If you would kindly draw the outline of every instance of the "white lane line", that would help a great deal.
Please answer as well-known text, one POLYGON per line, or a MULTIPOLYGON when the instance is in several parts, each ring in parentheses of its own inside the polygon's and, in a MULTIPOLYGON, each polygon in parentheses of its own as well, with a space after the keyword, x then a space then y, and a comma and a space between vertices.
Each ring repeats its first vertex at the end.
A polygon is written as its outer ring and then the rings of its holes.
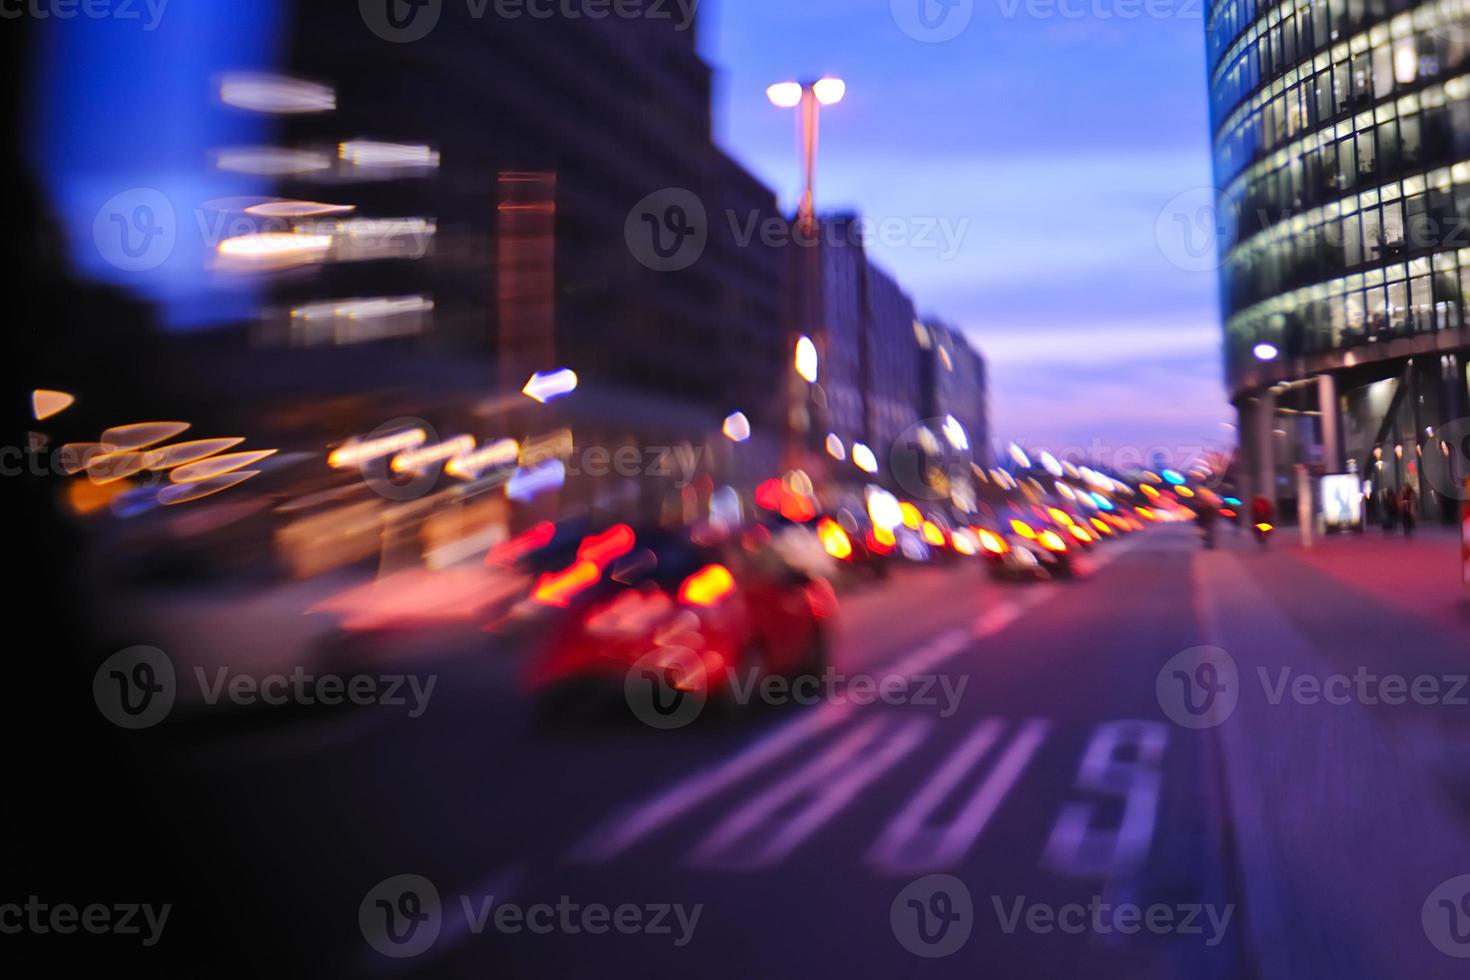
POLYGON ((640 806, 616 815, 569 850, 562 860, 571 863, 600 863, 610 860, 696 808, 730 786, 762 770, 799 744, 844 720, 852 710, 851 704, 828 703, 782 726, 720 765, 687 778, 640 806))
POLYGON ((780 863, 809 838, 838 815, 870 785, 923 741, 933 727, 932 719, 915 717, 895 718, 879 715, 855 727, 818 757, 754 798, 728 817, 692 851, 685 864, 697 868, 741 871, 768 868, 780 863), (803 799, 810 801, 786 818, 779 815, 803 799))
POLYGON ((867 856, 867 862, 886 874, 901 875, 952 868, 960 863, 974 846, 1047 737, 1050 726, 1046 720, 1032 719, 1024 724, 988 775, 958 814, 944 827, 927 823, 965 777, 997 742, 1006 724, 999 718, 986 718, 947 760, 904 810, 893 819, 867 856))

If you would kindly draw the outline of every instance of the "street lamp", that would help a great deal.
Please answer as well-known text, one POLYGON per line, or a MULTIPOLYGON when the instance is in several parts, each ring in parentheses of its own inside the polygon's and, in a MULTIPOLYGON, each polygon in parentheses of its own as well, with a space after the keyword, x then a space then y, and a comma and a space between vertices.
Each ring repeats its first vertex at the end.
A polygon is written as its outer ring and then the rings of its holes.
POLYGON ((819 131, 819 107, 834 105, 842 101, 846 93, 846 83, 839 78, 826 77, 815 81, 805 82, 781 82, 767 88, 768 99, 779 108, 800 108, 799 122, 804 174, 804 187, 798 210, 799 223, 804 233, 811 234, 815 224, 814 199, 814 180, 819 131))

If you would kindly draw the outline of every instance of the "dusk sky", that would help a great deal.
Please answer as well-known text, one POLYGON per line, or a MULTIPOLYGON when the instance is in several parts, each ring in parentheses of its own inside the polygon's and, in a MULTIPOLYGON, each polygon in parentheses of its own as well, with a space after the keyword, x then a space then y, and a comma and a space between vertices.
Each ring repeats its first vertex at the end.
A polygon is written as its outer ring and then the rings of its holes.
POLYGON ((854 209, 875 220, 896 219, 916 236, 932 225, 928 242, 871 244, 878 261, 896 275, 921 309, 962 326, 990 360, 996 437, 1057 449, 1101 439, 1109 448, 1218 445, 1233 437, 1220 423, 1233 418, 1221 381, 1215 271, 1208 256, 1190 255, 1178 217, 1191 218, 1209 201, 1210 169, 1201 4, 1193 0, 1149 4, 1169 16, 1150 18, 1130 0, 1062 0, 1065 17, 1051 0, 975 0, 969 25, 950 41, 917 41, 901 30, 893 10, 911 0, 706 0, 701 48, 716 70, 716 139, 793 207, 798 188, 794 113, 770 106, 763 91, 770 82, 832 74, 848 80, 847 100, 824 112, 817 192, 819 210, 854 209))

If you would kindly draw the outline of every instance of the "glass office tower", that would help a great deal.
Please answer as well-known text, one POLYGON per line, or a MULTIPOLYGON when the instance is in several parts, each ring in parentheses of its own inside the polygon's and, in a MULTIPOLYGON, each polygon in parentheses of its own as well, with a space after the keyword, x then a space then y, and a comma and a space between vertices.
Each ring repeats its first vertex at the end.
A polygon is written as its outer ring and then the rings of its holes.
POLYGON ((1292 465, 1303 462, 1321 472, 1359 472, 1376 497, 1411 483, 1422 496, 1425 516, 1453 507, 1451 489, 1464 472, 1464 450, 1442 439, 1459 431, 1453 422, 1468 415, 1466 357, 1470 303, 1470 0, 1284 0, 1219 0, 1208 11, 1207 44, 1222 263, 1221 284, 1228 385, 1240 413, 1245 467, 1253 490, 1281 500, 1295 494, 1292 465))

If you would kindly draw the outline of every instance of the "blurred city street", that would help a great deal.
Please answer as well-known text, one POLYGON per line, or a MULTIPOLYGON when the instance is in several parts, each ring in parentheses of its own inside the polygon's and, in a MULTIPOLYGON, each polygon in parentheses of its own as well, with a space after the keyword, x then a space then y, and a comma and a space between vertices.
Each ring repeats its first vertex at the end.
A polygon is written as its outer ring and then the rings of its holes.
POLYGON ((12 492, 4 719, 8 794, 0 815, 0 976, 561 978, 1090 977, 1136 980, 1420 980, 1465 976, 1470 937, 1470 0, 265 0, 246 5, 135 0, 0 0, 0 151, 10 378, 0 402, 0 489, 12 492))
POLYGON ((280 725, 215 715, 153 739, 135 760, 145 782, 189 798, 189 822, 218 828, 217 857, 182 872, 192 889, 238 881, 226 907, 198 920, 180 894, 174 927, 214 937, 229 963, 370 975, 559 976, 601 969, 726 976, 928 972, 1084 976, 1453 976, 1453 963, 1422 943, 1417 900, 1470 854, 1470 724, 1462 707, 1274 703, 1256 668, 1322 677, 1359 670, 1442 676, 1462 671, 1465 606, 1425 599, 1419 613, 1399 608, 1405 597, 1364 578, 1454 567, 1454 541, 1445 537, 1336 539, 1307 554, 1282 541, 1269 553, 1228 531, 1218 552, 1201 552, 1191 529, 1166 527, 1116 545, 1077 581, 1026 588, 987 581, 973 565, 907 570, 847 597, 832 665, 842 675, 937 677, 931 703, 855 704, 842 695, 813 706, 771 706, 662 733, 621 715, 538 721, 513 689, 517 650, 490 641, 426 654, 407 636, 375 666, 438 678, 432 701, 419 718, 385 705, 305 712, 280 725), (672 919, 670 935, 505 935, 469 913, 486 903, 555 904, 564 896, 576 903, 678 903, 703 909, 690 942, 672 919), (426 954, 398 963, 363 947, 357 905, 376 882, 409 872, 431 880, 441 897, 443 926, 426 954), (961 954, 927 964, 915 959, 890 926, 890 908, 906 883, 939 872, 967 882, 973 930, 961 954), (1173 655, 1208 643, 1233 655, 1239 667, 1238 706, 1215 727, 1183 728, 1157 679, 1173 655), (1010 918, 1017 903, 1168 906, 1180 923, 1193 907, 1199 930, 1160 935, 1034 928, 1010 918), (231 826, 229 815, 250 810, 249 826, 231 826))

